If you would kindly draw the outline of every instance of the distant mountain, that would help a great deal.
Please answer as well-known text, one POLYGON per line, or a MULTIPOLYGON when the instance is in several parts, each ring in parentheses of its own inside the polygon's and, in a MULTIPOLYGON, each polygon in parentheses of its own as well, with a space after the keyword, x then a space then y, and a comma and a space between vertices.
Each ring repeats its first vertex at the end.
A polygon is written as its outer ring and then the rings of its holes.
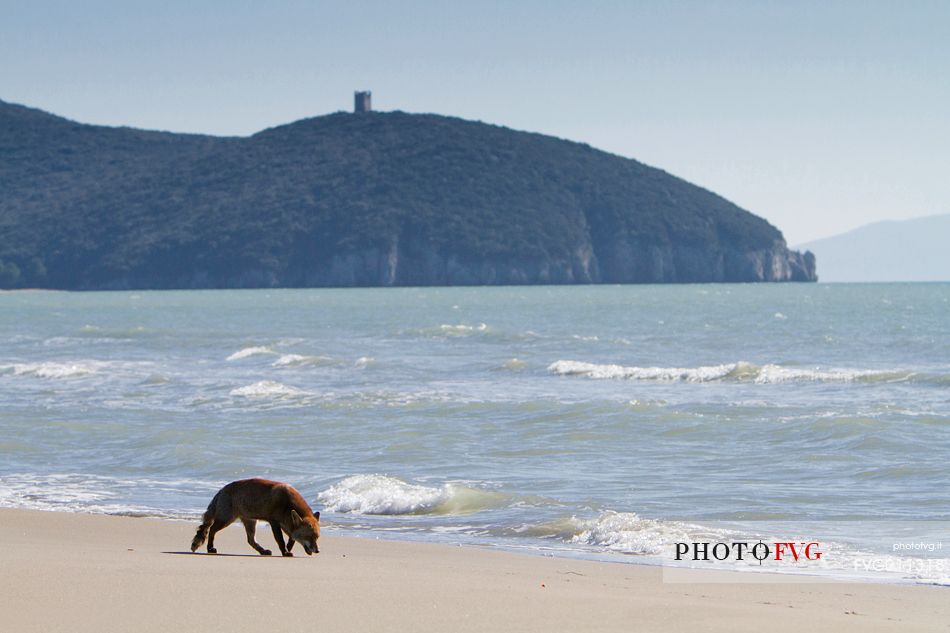
POLYGON ((813 252, 822 264, 822 281, 860 282, 881 281, 950 281, 950 213, 902 221, 884 221, 866 225, 842 234, 810 242, 799 247, 813 252))
POLYGON ((243 138, 226 138, 85 125, 22 106, 0 102, 0 287, 36 286, 73 289, 578 283, 609 283, 815 280, 815 258, 788 250, 781 233, 767 222, 708 191, 646 165, 568 141, 455 118, 398 112, 340 113, 303 120, 243 138))

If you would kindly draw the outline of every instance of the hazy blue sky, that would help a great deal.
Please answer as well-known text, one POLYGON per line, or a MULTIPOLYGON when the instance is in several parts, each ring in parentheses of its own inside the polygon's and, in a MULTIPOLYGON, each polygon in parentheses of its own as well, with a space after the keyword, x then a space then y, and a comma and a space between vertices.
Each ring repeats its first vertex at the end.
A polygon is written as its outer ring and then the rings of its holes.
POLYGON ((31 105, 84 122, 205 133, 242 135, 296 119, 351 108, 353 89, 372 89, 375 108, 450 114, 573 139, 651 164, 713 190, 778 225, 792 244, 840 232, 871 221, 950 213, 950 2, 715 2, 299 2, 275 0, 253 2, 92 0, 0 2, 0 99, 31 105))

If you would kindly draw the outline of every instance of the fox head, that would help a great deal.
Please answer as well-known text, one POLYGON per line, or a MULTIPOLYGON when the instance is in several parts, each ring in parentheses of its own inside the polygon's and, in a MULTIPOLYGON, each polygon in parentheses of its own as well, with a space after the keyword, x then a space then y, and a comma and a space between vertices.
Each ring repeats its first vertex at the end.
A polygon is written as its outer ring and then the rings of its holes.
POLYGON ((295 510, 291 510, 291 515, 292 527, 291 536, 296 542, 300 542, 308 556, 319 552, 317 541, 319 538, 319 512, 314 513, 313 518, 307 517, 301 517, 295 510))

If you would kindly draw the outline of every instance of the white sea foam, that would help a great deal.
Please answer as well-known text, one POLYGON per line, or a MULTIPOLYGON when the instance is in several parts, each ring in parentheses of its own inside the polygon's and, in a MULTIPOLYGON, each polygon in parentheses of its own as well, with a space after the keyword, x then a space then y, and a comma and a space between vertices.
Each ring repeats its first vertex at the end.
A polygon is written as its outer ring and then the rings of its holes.
POLYGON ((55 511, 76 512, 130 516, 149 516, 169 518, 192 518, 196 513, 170 511, 138 504, 124 503, 120 500, 119 489, 133 487, 138 489, 143 482, 117 480, 112 478, 77 474, 54 474, 40 475, 16 473, 0 476, 0 507, 55 511))
MULTIPOLYGON (((674 521, 663 521, 642 518, 635 513, 606 511, 594 519, 573 519, 576 532, 570 539, 572 543, 597 546, 621 553, 654 556, 670 552, 676 542, 689 541, 702 527, 674 521)), ((702 530, 708 535, 709 530, 702 530)))
POLYGON ((738 363, 690 368, 674 368, 623 366, 614 364, 598 364, 576 361, 560 360, 551 364, 548 368, 550 372, 561 375, 581 375, 596 379, 621 379, 671 381, 702 382, 719 380, 738 370, 741 366, 738 363))
POLYGON ((897 370, 863 370, 859 369, 787 367, 771 364, 760 366, 741 361, 735 363, 687 368, 625 366, 614 364, 600 364, 568 360, 558 360, 547 367, 549 372, 566 376, 584 376, 595 379, 615 379, 696 382, 732 381, 762 384, 775 384, 789 382, 853 382, 876 381, 900 381, 912 378, 914 373, 897 370))
POLYGON ((234 389, 229 392, 231 396, 251 398, 291 398, 312 395, 308 392, 274 381, 264 380, 255 383, 234 389))
POLYGON ((500 493, 474 488, 459 484, 447 483, 440 486, 432 486, 410 483, 394 477, 380 474, 361 474, 347 477, 318 495, 318 499, 328 511, 343 513, 383 515, 432 514, 464 514, 496 505, 504 500, 505 496, 500 493))
POLYGON ((104 361, 75 361, 73 362, 52 362, 22 363, 0 366, 0 373, 11 373, 16 376, 31 376, 50 379, 59 379, 83 377, 98 373, 103 368, 109 364, 104 361))
POLYGON ((271 364, 275 367, 295 366, 307 363, 309 357, 296 354, 283 354, 271 364))
POLYGON ((420 513, 429 511, 447 498, 448 492, 445 487, 431 487, 415 484, 411 484, 396 478, 378 474, 356 475, 346 478, 318 495, 320 501, 328 511, 346 513, 395 515, 420 513))
POLYGON ((722 538, 728 535, 727 531, 688 523, 644 518, 635 513, 607 510, 592 518, 582 518, 574 516, 545 523, 523 525, 513 532, 518 535, 547 539, 555 538, 566 543, 619 553, 632 555, 672 557, 676 543, 694 540, 706 540, 722 538))
POLYGON ((787 382, 851 382, 869 380, 901 380, 911 377, 911 372, 844 369, 796 368, 768 364, 758 368, 754 381, 761 384, 771 384, 787 382))
POLYGON ((304 355, 294 354, 283 354, 271 364, 275 368, 298 367, 309 365, 322 365, 331 364, 335 361, 331 358, 323 356, 304 355))
POLYGON ((455 325, 451 324, 443 324, 439 326, 439 330, 444 334, 448 336, 464 336, 479 332, 484 332, 488 330, 488 325, 484 323, 481 323, 475 326, 463 324, 459 324, 455 325))
POLYGON ((267 346, 254 346, 252 347, 246 347, 232 354, 225 359, 228 361, 233 361, 243 359, 254 355, 277 354, 267 346))
POLYGON ((124 336, 119 332, 101 336, 55 336, 45 339, 42 344, 46 347, 53 348, 84 347, 88 347, 106 345, 116 346, 126 343, 133 338, 130 336, 124 336))
POLYGON ((37 509, 50 509, 56 506, 68 506, 97 504, 113 496, 104 487, 98 488, 90 485, 90 478, 67 474, 39 476, 16 474, 0 477, 0 507, 23 507, 37 509))
POLYGON ((359 368, 366 368, 372 366, 376 364, 376 360, 372 357, 365 356, 359 358, 355 361, 354 365, 359 368))
MULTIPOLYGON (((674 564, 676 543, 705 542, 753 541, 762 538, 767 542, 778 542, 789 538, 739 532, 732 528, 712 527, 678 521, 669 521, 643 518, 635 513, 607 511, 592 519, 571 518, 567 524, 549 533, 573 544, 601 548, 617 553, 661 557, 664 564, 674 564)), ((865 551, 824 539, 820 544, 823 555, 821 559, 796 563, 788 561, 782 565, 771 564, 765 568, 752 566, 734 560, 726 561, 720 566, 757 571, 785 572, 829 575, 833 577, 855 577, 872 578, 883 574, 895 580, 907 580, 924 584, 948 584, 946 572, 950 567, 950 559, 901 556, 865 551)), ((537 525, 534 530, 535 535, 543 535, 537 525)))

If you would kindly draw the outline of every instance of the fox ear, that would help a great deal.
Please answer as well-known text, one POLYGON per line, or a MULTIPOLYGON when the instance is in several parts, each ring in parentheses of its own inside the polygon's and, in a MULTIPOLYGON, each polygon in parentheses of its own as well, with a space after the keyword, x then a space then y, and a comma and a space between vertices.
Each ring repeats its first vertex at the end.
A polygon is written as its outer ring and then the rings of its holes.
POLYGON ((303 522, 299 514, 293 509, 291 509, 291 516, 292 526, 295 530, 303 522))
POLYGON ((320 512, 318 511, 313 513, 315 518, 315 519, 319 521, 320 517, 320 512))

